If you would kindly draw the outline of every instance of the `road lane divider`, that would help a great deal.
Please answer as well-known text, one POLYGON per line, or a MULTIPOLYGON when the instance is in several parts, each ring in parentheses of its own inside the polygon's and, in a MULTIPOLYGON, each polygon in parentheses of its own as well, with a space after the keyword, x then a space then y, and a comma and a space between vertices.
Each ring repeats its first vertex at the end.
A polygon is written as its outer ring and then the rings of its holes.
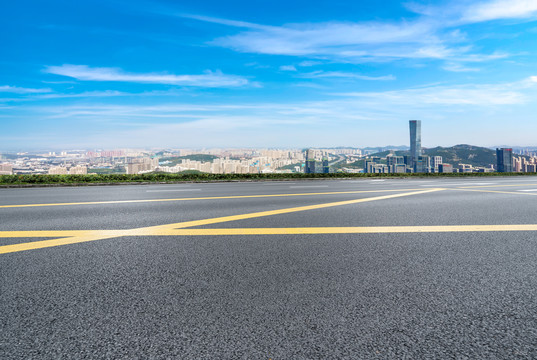
POLYGON ((471 192, 492 193, 507 194, 524 195, 537 196, 537 194, 533 193, 524 192, 516 191, 511 191, 491 190, 482 190, 478 189, 462 188, 453 188, 455 189, 450 189, 448 190, 457 191, 467 191, 471 192))
POLYGON ((201 191, 201 189, 164 189, 162 190, 146 190, 147 193, 162 192, 190 192, 201 191))
MULTIPOLYGON (((72 244, 128 236, 216 236, 259 235, 290 235, 335 234, 378 234, 401 233, 447 233, 470 232, 492 232, 537 231, 537 224, 511 224, 509 225, 449 225, 427 226, 388 226, 356 227, 301 227, 293 228, 229 228, 207 229, 156 229, 150 233, 141 233, 135 230, 111 231, 87 231, 85 235, 9 245, 0 246, 0 254, 4 254, 72 244)), ((0 234, 0 237, 8 237, 0 234)))
POLYGON ((448 232, 494 232, 517 231, 537 231, 537 224, 519 224, 517 225, 458 225, 436 226, 392 226, 370 227, 315 227, 293 228, 233 228, 211 229, 180 229, 165 231, 160 235, 173 236, 206 236, 249 235, 289 235, 312 234, 367 234, 390 233, 425 233, 448 232))
POLYGON ((529 186, 533 186, 537 185, 537 184, 508 184, 506 185, 493 185, 475 186, 465 186, 461 187, 462 189, 479 188, 499 187, 514 187, 529 186))
POLYGON ((417 191, 350 200, 273 210, 228 216, 163 225, 132 229, 128 230, 79 230, 39 231, 0 231, 0 238, 20 237, 56 237, 56 239, 44 240, 10 245, 0 246, 0 254, 16 252, 85 242, 128 236, 159 236, 171 234, 178 229, 225 222, 282 214, 340 206, 360 203, 401 197, 434 192, 444 190, 441 188, 417 191))
POLYGON ((395 198, 428 193, 445 190, 441 188, 431 189, 395 194, 366 198, 364 198, 312 205, 273 210, 250 213, 199 220, 190 221, 158 226, 137 229, 142 232, 150 232, 154 230, 165 229, 173 229, 200 226, 232 221, 263 217, 268 216, 285 214, 318 209, 355 204, 361 203, 395 198))
POLYGON ((111 204, 145 203, 160 202, 190 201, 207 200, 236 199, 261 198, 305 196, 332 195, 357 194, 364 193, 393 192, 408 191, 423 190, 421 189, 379 189, 377 190, 357 190, 353 191, 331 192, 302 193, 286 194, 272 194, 250 195, 236 195, 226 196, 206 197, 184 198, 156 199, 123 200, 98 201, 86 202, 57 203, 23 204, 0 205, 0 208, 16 208, 37 207, 60 206, 90 205, 111 204))

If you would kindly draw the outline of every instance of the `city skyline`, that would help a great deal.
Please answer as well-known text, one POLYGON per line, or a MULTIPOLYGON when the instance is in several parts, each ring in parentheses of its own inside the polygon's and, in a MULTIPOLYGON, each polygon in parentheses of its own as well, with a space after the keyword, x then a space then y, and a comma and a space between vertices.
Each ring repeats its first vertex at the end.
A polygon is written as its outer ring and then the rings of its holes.
POLYGON ((150 2, 117 0, 69 3, 51 2, 7 3, 1 15, 3 57, 0 72, 0 151, 20 151, 44 149, 192 148, 241 147, 245 148, 368 147, 407 144, 409 119, 421 119, 428 123, 422 130, 423 148, 467 144, 489 147, 536 146, 533 134, 537 131, 537 105, 530 100, 537 95, 537 73, 533 68, 534 50, 529 46, 537 37, 537 4, 527 0, 437 1, 404 3, 390 0, 379 6, 376 1, 310 2, 298 1, 293 8, 278 0, 262 9, 243 1, 178 4, 166 0, 150 2))

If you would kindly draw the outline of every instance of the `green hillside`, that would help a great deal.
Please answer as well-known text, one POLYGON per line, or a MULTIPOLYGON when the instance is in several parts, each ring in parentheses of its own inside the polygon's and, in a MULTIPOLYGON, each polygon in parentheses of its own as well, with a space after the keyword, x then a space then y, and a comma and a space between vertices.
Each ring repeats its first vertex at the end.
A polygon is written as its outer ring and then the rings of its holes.
MULTIPOLYGON (((424 155, 433 156, 442 156, 442 161, 445 163, 451 164, 455 167, 460 163, 483 167, 492 164, 496 164, 496 154, 495 150, 477 146, 462 144, 451 147, 437 147, 423 150, 424 155)), ((384 152, 376 153, 369 156, 373 156, 386 157, 390 152, 385 150, 384 152)), ((396 151, 395 155, 401 156, 408 155, 410 151, 396 151)))
POLYGON ((159 159, 159 163, 160 162, 170 161, 171 162, 165 165, 169 166, 173 166, 179 164, 180 164, 183 159, 189 159, 193 161, 209 162, 213 162, 213 160, 218 158, 218 156, 205 154, 194 154, 190 155, 177 157, 163 157, 159 159))
POLYGON ((443 156, 443 163, 449 163, 455 166, 459 164, 459 163, 470 164, 474 166, 487 166, 490 164, 496 164, 496 151, 491 149, 475 146, 462 144, 447 148, 437 147, 429 149, 425 149, 424 154, 430 156, 443 156))

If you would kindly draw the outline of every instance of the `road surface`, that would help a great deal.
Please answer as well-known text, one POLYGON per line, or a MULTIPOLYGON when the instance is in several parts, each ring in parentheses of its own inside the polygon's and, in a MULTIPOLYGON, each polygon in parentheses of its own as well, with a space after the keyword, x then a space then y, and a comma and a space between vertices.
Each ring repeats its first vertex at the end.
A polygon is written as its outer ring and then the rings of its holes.
POLYGON ((473 178, 335 180, 48 188, 0 189, 0 359, 56 359, 63 358, 300 359, 342 358, 357 359, 432 358, 537 358, 537 177, 485 177, 473 178))

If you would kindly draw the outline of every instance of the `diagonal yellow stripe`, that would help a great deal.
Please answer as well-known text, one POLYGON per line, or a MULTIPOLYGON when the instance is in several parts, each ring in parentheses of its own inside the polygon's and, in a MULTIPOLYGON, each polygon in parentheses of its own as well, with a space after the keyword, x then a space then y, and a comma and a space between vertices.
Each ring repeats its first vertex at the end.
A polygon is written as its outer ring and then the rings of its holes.
POLYGON ((87 205, 110 204, 139 203, 164 202, 187 201, 212 200, 227 199, 263 198, 274 197, 283 197, 306 196, 327 195, 350 194, 368 193, 389 192, 414 191, 420 189, 380 189, 378 190, 348 191, 338 192, 301 193, 287 194, 273 194, 251 195, 242 195, 210 197, 182 198, 160 199, 125 200, 85 202, 59 203, 26 204, 0 205, 0 208, 14 208, 37 207, 62 206, 87 205))
MULTIPOLYGON (((423 233, 446 232, 454 233, 459 232, 501 232, 524 231, 537 231, 537 224, 514 224, 510 225, 458 225, 436 226, 395 226, 373 227, 321 227, 299 228, 235 228, 213 229, 162 229, 151 234, 151 236, 222 236, 245 235, 289 235, 312 234, 369 234, 392 233, 423 233)), ((0 246, 0 254, 16 252, 72 244, 106 239, 123 236, 135 236, 143 234, 130 233, 126 231, 120 234, 116 231, 102 231, 103 234, 88 235, 33 242, 3 246, 0 246)))
POLYGON ((334 202, 305 206, 266 211, 244 214, 207 219, 183 222, 172 224, 141 228, 137 229, 133 229, 133 232, 150 235, 154 232, 164 229, 185 228, 219 223, 240 220, 290 213, 333 207, 374 201, 414 195, 440 191, 445 189, 438 188, 430 189, 412 192, 374 197, 334 202))
POLYGON ((122 230, 47 230, 41 231, 31 230, 29 231, 0 231, 0 238, 10 238, 33 237, 41 237, 45 238, 50 237, 72 237, 77 236, 100 235, 107 235, 112 233, 116 233, 119 237, 126 231, 122 230))
POLYGON ((117 237, 113 235, 88 235, 84 236, 80 236, 39 241, 17 244, 10 245, 0 246, 0 254, 4 254, 8 253, 52 247, 71 244, 100 240, 117 237))
POLYGON ((124 236, 152 236, 165 235, 169 232, 178 231, 174 229, 240 220, 282 214, 339 206, 372 201, 388 199, 406 196, 422 194, 444 190, 445 189, 430 189, 399 194, 387 195, 375 197, 328 203, 298 207, 252 213, 186 222, 151 227, 147 227, 128 230, 111 230, 67 231, 8 231, 0 232, 0 238, 15 237, 62 237, 58 239, 38 241, 26 243, 0 246, 0 254, 43 248, 99 240, 124 236))

